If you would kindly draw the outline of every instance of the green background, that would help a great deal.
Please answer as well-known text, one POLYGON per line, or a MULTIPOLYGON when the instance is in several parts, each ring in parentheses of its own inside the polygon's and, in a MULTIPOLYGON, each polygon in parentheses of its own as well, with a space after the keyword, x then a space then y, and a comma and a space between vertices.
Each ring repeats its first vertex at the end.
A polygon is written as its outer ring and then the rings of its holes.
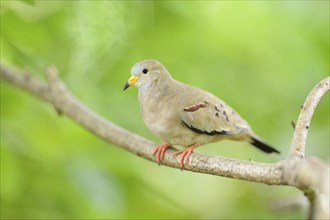
MULTIPOLYGON (((266 155, 247 144, 227 141, 207 145, 195 151, 199 153, 272 163, 280 160, 288 153, 293 131, 290 122, 297 119, 301 106, 310 90, 321 80, 329 74, 329 1, 159 1, 1 1, 1 62, 10 66, 29 69, 35 77, 44 79, 43 69, 48 64, 56 65, 64 82, 79 99, 96 112, 121 126, 156 142, 161 142, 145 126, 140 116, 136 88, 122 92, 123 85, 130 75, 130 67, 140 60, 152 58, 161 61, 177 80, 205 89, 217 95, 238 111, 261 137, 282 151, 281 155, 266 155)), ((58 117, 52 106, 37 99, 5 82, 1 83, 1 218, 60 219, 163 218, 246 218, 261 219, 272 218, 294 219, 305 217, 305 211, 298 209, 280 210, 272 208, 272 202, 301 195, 300 190, 285 186, 272 186, 195 173, 159 166, 102 141, 65 117, 58 117)), ((329 93, 322 100, 315 113, 308 137, 306 155, 317 156, 329 162, 329 93)))

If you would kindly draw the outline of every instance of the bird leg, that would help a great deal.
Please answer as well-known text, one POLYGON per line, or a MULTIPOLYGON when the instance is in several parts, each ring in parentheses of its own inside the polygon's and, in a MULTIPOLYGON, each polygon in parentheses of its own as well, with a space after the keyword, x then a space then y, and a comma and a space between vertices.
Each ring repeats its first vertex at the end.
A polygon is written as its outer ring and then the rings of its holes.
POLYGON ((160 165, 161 160, 164 156, 165 152, 167 149, 173 147, 170 145, 165 143, 163 144, 162 144, 156 147, 153 152, 153 155, 155 155, 157 163, 160 165))
POLYGON ((183 150, 178 151, 174 153, 174 156, 181 154, 180 163, 180 169, 182 170, 184 167, 184 163, 187 162, 190 156, 194 149, 198 147, 198 145, 194 144, 191 145, 187 148, 183 150))

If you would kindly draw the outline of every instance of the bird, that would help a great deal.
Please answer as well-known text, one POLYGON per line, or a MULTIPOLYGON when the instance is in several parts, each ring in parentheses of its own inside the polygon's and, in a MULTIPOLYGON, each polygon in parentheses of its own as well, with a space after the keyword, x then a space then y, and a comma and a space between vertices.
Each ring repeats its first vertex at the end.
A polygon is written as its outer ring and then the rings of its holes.
POLYGON ((184 150, 179 150, 174 153, 175 156, 181 155, 180 162, 180 168, 183 169, 194 149, 207 144, 224 140, 243 141, 250 143, 253 146, 266 153, 280 153, 279 151, 265 142, 258 136, 253 131, 247 122, 232 108, 219 98, 211 93, 196 87, 182 83, 174 79, 164 66, 159 61, 152 59, 137 62, 131 69, 131 76, 125 84, 123 90, 125 90, 134 84, 138 89, 138 100, 143 121, 152 133, 159 137, 163 142, 154 149, 153 154, 158 164, 160 165, 167 149, 176 145, 184 147, 184 150))

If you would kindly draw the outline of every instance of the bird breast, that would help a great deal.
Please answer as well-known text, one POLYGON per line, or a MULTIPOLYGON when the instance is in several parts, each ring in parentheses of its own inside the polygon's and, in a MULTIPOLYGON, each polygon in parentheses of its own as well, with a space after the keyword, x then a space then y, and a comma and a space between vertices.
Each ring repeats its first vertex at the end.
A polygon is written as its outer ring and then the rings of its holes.
POLYGON ((145 123, 150 130, 165 141, 168 131, 177 123, 179 123, 178 115, 176 113, 175 107, 177 104, 171 95, 160 95, 157 93, 149 94, 148 96, 147 92, 142 92, 144 93, 139 93, 139 100, 141 111, 142 117, 145 123))

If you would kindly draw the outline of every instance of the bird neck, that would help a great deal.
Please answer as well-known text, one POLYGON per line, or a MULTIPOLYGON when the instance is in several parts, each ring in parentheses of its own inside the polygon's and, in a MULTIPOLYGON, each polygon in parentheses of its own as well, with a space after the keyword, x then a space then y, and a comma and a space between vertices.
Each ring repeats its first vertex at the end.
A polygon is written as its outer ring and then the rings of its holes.
POLYGON ((142 86, 139 87, 139 92, 138 96, 140 100, 145 99, 148 97, 148 99, 154 99, 156 102, 160 97, 167 96, 175 96, 177 93, 176 89, 177 87, 175 86, 176 82, 170 75, 168 78, 158 78, 148 82, 148 85, 147 83, 142 86))

